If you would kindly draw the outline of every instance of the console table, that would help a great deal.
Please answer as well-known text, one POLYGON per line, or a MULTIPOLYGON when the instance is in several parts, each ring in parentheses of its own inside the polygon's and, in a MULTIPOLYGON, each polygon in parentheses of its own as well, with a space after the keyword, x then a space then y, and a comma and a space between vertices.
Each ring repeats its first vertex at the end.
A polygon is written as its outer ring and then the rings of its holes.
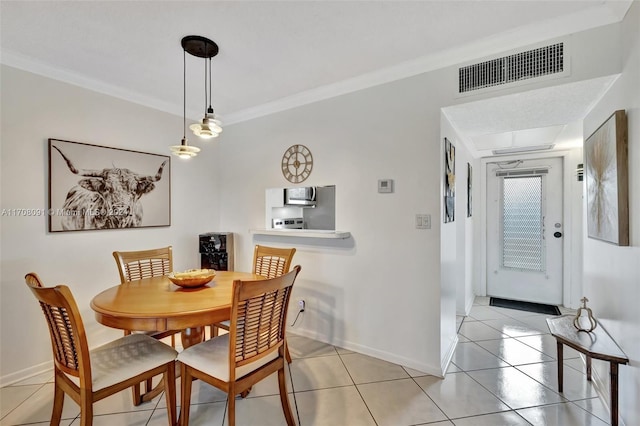
POLYGON ((591 362, 592 358, 608 361, 610 365, 610 380, 611 426, 618 426, 618 364, 628 364, 629 359, 600 324, 591 332, 578 331, 573 324, 574 317, 569 315, 546 319, 551 334, 556 338, 557 347, 558 375, 558 382, 559 392, 563 392, 563 345, 566 345, 586 355, 586 366, 587 380, 591 381, 591 362))

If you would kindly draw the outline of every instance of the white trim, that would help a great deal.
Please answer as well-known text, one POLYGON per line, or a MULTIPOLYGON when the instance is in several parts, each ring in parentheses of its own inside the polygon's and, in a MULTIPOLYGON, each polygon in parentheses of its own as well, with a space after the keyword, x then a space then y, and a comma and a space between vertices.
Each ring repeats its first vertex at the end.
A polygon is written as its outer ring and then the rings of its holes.
MULTIPOLYGON (((470 298, 467 302, 467 306, 465 307, 465 311, 463 315, 466 317, 467 315, 468 317, 473 306, 475 299, 476 298, 470 298)), ((457 337, 457 332, 456 335, 457 337)))
POLYGON ((5 387, 38 375, 43 374, 50 371, 53 378, 53 361, 48 361, 43 363, 32 366, 22 370, 5 375, 0 377, 0 387, 5 387))
POLYGON ((444 356, 441 360, 441 374, 436 376, 444 378, 453 358, 455 350, 459 341, 458 333, 456 332, 455 338, 452 341, 450 346, 444 356))
MULTIPOLYGON (((178 116, 183 116, 182 105, 174 104, 162 101, 154 97, 146 96, 134 91, 124 89, 118 86, 102 81, 90 78, 67 69, 54 67, 38 60, 10 50, 2 49, 0 57, 0 63, 9 66, 86 89, 112 97, 120 99, 178 116)), ((187 118, 192 117, 198 117, 201 113, 187 111, 187 118)))
MULTIPOLYGON (((405 367, 407 367, 422 372, 426 375, 431 375, 443 378, 443 373, 440 366, 434 366, 419 362, 412 359, 406 358, 390 352, 382 351, 366 346, 340 339, 329 341, 325 339, 325 336, 319 336, 315 333, 304 329, 297 329, 290 333, 305 337, 328 344, 373 357, 405 367)), ((453 348, 455 349, 455 344, 453 348)), ((456 341, 457 344, 457 336, 456 341)))

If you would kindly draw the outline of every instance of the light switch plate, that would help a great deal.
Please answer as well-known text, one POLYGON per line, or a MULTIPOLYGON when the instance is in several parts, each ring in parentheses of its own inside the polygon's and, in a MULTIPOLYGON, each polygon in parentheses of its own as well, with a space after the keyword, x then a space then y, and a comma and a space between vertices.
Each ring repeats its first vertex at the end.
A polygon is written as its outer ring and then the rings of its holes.
POLYGON ((431 227, 431 218, 430 214, 416 214, 416 229, 430 229, 431 227))

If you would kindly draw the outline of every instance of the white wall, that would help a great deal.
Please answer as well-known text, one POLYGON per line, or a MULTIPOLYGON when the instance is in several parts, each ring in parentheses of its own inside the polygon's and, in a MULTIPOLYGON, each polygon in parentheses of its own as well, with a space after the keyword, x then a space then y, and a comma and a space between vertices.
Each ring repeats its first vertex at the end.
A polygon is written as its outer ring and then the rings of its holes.
POLYGON ((227 229, 238 234, 239 265, 249 266, 251 260, 249 249, 256 242, 275 245, 295 245, 298 250, 293 261, 304 267, 294 289, 294 299, 303 298, 307 301, 306 313, 293 331, 358 351, 436 374, 441 374, 440 337, 440 174, 440 115, 437 98, 445 92, 434 75, 400 81, 231 126, 226 131, 220 154, 224 160, 219 169, 225 183, 220 188, 221 197, 234 202, 221 204, 221 221, 227 229), (251 236, 247 229, 264 227, 264 188, 288 186, 280 170, 281 157, 289 145, 302 143, 313 152, 314 170, 305 185, 336 185, 336 229, 351 232, 352 239, 335 241, 251 236), (432 215, 432 230, 415 230, 415 213, 427 213, 432 215), (394 194, 377 194, 377 181, 381 178, 394 179, 394 194))
MULTIPOLYGON (((615 110, 622 109, 627 111, 628 124, 630 243, 629 247, 620 247, 593 239, 584 238, 584 293, 590 300, 589 304, 595 315, 617 342, 630 359, 630 366, 620 366, 619 405, 621 418, 627 426, 640 424, 640 407, 638 403, 640 396, 640 308, 640 200, 640 107, 640 20, 640 3, 634 2, 622 24, 622 59, 623 73, 611 89, 584 120, 584 135, 588 138, 615 110)), ((594 361, 594 370, 606 392, 608 384, 608 364, 594 361)), ((586 236, 586 223, 582 230, 586 236)))
MULTIPOLYGON (((24 282, 24 274, 36 271, 48 286, 66 282, 74 294, 85 322, 91 345, 122 335, 96 323, 89 305, 90 298, 102 290, 119 283, 117 268, 111 253, 115 250, 131 250, 173 245, 176 269, 199 266, 198 233, 215 230, 218 222, 218 200, 214 160, 217 149, 215 142, 211 147, 203 148, 202 155, 188 162, 172 157, 171 164, 172 225, 168 227, 125 230, 48 233, 46 217, 14 217, 3 215, 0 219, 1 246, 0 317, 1 342, 0 347, 0 376, 3 385, 51 366, 51 350, 45 322, 38 304, 24 282)), ((53 138, 168 155, 168 146, 180 143, 183 119, 12 68, 3 66, 1 70, 2 97, 1 112, 1 209, 25 208, 42 209, 47 207, 48 179, 47 138, 53 138)))
MULTIPOLYGON (((479 168, 474 166, 480 162, 473 158, 466 146, 462 141, 458 132, 443 113, 441 123, 441 130, 442 140, 445 136, 456 146, 456 203, 455 226, 450 228, 450 235, 446 235, 444 230, 442 234, 442 240, 455 239, 455 250, 450 272, 455 282, 456 300, 456 315, 467 315, 472 306, 474 300, 473 275, 474 252, 473 248, 474 216, 467 218, 467 163, 470 163, 473 169, 473 173, 477 175, 479 168)), ((474 190, 477 190, 479 180, 476 179, 474 190)), ((480 206, 476 197, 476 210, 480 206)), ((447 241, 441 241, 443 246, 448 245, 447 241)))

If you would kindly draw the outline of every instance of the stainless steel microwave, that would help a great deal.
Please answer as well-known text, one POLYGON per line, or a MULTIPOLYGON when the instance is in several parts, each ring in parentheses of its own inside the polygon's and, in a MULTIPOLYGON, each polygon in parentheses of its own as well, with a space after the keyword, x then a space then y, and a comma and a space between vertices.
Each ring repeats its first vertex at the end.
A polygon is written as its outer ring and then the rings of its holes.
POLYGON ((284 193, 284 205, 310 206, 316 206, 316 187, 295 187, 293 188, 285 188, 284 193))

